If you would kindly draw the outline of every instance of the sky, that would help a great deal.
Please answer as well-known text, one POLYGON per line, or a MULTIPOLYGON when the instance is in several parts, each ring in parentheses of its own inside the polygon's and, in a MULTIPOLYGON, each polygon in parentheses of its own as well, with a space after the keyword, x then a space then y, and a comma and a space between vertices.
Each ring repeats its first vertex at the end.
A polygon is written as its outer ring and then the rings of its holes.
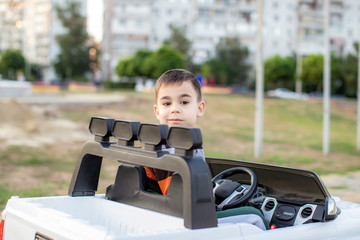
POLYGON ((101 0, 88 0, 87 8, 88 18, 87 22, 88 26, 88 31, 90 35, 94 36, 96 41, 101 41, 102 39, 102 35, 103 21, 102 16, 103 18, 103 1, 101 0))

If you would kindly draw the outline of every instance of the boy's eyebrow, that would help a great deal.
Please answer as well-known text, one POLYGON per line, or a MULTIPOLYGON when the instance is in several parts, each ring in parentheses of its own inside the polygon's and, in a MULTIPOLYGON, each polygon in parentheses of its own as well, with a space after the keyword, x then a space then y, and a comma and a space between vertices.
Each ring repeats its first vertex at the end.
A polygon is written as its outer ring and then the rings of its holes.
POLYGON ((180 98, 185 97, 193 97, 189 94, 185 93, 183 94, 182 95, 181 93, 180 98))
MULTIPOLYGON (((188 97, 192 98, 190 97, 193 97, 189 94, 186 93, 182 94, 181 94, 179 98, 188 97)), ((172 98, 169 96, 164 96, 158 99, 161 100, 167 100, 172 98)))
POLYGON ((171 98, 168 96, 164 96, 158 99, 161 100, 167 100, 171 98))

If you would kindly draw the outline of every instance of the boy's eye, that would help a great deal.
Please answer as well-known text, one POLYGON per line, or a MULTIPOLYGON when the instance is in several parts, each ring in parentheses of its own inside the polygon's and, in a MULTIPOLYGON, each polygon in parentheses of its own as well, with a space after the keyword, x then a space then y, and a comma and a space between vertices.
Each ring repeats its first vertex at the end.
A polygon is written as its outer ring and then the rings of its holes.
POLYGON ((162 105, 167 106, 171 105, 171 103, 169 102, 163 102, 162 105))
POLYGON ((185 105, 189 103, 189 101, 185 100, 184 100, 180 102, 180 104, 185 105))

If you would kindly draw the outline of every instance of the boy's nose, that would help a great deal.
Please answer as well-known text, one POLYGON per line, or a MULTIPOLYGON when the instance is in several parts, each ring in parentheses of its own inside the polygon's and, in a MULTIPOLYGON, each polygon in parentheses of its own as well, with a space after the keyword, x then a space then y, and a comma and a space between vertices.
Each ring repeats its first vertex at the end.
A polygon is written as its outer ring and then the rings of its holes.
POLYGON ((178 105, 177 104, 173 104, 171 111, 171 113, 179 113, 180 111, 180 109, 178 105))

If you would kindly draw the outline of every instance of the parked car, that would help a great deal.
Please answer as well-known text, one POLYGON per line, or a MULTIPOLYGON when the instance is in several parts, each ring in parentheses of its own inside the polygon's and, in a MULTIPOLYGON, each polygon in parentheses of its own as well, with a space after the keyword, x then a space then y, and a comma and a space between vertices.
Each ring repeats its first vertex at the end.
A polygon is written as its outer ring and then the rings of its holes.
POLYGON ((300 93, 300 94, 285 88, 276 88, 278 89, 268 91, 267 94, 268 97, 280 98, 287 99, 306 100, 310 99, 309 98, 309 95, 306 93, 300 93))

